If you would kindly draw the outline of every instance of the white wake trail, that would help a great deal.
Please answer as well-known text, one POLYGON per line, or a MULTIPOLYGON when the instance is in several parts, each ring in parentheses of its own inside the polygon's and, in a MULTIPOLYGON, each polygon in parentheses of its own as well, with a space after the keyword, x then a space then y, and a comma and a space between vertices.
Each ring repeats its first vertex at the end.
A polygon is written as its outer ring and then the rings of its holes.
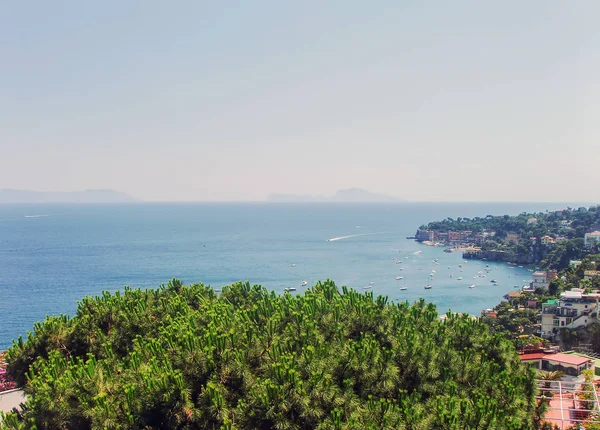
POLYGON ((367 233, 350 235, 338 237, 331 238, 327 239, 328 242, 335 241, 343 240, 356 237, 363 236, 367 236, 384 234, 388 234, 390 232, 377 232, 375 233, 367 233))
POLYGON ((337 241, 355 237, 368 235, 366 234, 354 234, 356 235, 352 235, 337 237, 327 239, 327 241, 331 242, 332 241, 337 241))

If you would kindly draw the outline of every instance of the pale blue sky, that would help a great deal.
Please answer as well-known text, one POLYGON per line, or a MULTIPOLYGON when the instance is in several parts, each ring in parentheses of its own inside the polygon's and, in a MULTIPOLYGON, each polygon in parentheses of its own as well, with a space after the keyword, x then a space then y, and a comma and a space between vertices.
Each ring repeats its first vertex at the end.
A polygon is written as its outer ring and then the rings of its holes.
POLYGON ((147 200, 263 200, 269 193, 329 194, 340 188, 359 187, 412 200, 599 201, 600 172, 600 1, 585 1, 311 1, 101 1, 58 1, 4 2, 0 8, 0 187, 63 191, 90 188, 114 188, 147 200))

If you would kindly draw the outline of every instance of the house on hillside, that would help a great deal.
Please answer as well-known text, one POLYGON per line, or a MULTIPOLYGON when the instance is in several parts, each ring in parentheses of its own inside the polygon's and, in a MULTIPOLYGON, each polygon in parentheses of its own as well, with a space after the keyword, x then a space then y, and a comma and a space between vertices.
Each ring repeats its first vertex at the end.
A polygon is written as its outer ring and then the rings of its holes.
POLYGON ((497 314, 498 315, 496 311, 492 309, 484 309, 486 310, 482 310, 481 315, 484 317, 497 318, 497 314))
POLYGON ((522 293, 519 291, 510 291, 503 297, 507 300, 510 301, 518 298, 521 297, 522 293))
POLYGON ((557 353, 550 353, 539 352, 535 353, 526 353, 520 354, 521 362, 529 364, 540 370, 551 371, 563 371, 566 375, 576 377, 581 375, 582 371, 588 369, 594 370, 595 366, 594 362, 592 359, 573 354, 557 353))
POLYGON ((542 305, 542 312, 540 316, 541 323, 540 334, 543 337, 551 337, 558 332, 559 328, 568 328, 572 329, 588 325, 592 322, 598 321, 598 294, 585 294, 580 290, 576 291, 572 290, 562 293, 560 300, 550 300, 542 305))
POLYGON ((529 225, 538 223, 537 222, 537 218, 533 217, 527 220, 527 224, 529 225))
POLYGON ((511 243, 515 243, 519 242, 520 238, 521 238, 520 234, 514 233, 509 233, 506 235, 505 242, 506 244, 511 243))
POLYGON ((556 241, 552 236, 546 235, 542 237, 541 240, 542 245, 551 245, 557 242, 556 241))
POLYGON ((530 285, 533 290, 537 288, 548 288, 551 281, 558 278, 558 274, 556 270, 550 270, 546 271, 537 271, 532 274, 533 279, 530 285))
POLYGON ((600 231, 594 231, 589 233, 585 233, 584 238, 584 243, 585 247, 590 248, 591 248, 595 245, 600 245, 600 231))
POLYGON ((593 279, 600 278, 600 271, 596 270, 588 270, 584 271, 584 278, 587 279, 593 279))

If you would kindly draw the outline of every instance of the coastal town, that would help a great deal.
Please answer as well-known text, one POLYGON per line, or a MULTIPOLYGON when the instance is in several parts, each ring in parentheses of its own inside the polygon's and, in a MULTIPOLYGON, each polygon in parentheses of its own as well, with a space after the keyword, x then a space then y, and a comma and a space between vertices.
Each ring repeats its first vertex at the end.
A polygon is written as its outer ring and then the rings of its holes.
POLYGON ((572 428, 599 418, 589 403, 590 393, 596 393, 600 377, 600 207, 559 210, 541 214, 524 214, 514 217, 506 216, 459 220, 448 219, 420 227, 414 238, 425 245, 446 247, 446 252, 462 252, 463 258, 502 262, 511 265, 523 264, 533 268, 532 279, 527 285, 519 286, 505 295, 503 301, 493 308, 482 310, 481 317, 491 330, 511 340, 518 352, 520 360, 536 369, 547 390, 543 392, 548 408, 545 421, 561 429, 572 428))

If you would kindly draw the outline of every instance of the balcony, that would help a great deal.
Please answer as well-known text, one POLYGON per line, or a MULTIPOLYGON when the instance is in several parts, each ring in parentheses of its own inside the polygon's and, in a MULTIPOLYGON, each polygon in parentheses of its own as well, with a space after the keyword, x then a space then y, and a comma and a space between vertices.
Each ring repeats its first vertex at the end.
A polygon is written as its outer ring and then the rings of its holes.
POLYGON ((579 314, 577 309, 573 309, 561 307, 547 307, 543 309, 541 314, 552 315, 563 317, 577 317, 579 314))
POLYGON ((569 317, 575 317, 578 315, 578 311, 575 309, 558 308, 556 311, 556 316, 569 317))

